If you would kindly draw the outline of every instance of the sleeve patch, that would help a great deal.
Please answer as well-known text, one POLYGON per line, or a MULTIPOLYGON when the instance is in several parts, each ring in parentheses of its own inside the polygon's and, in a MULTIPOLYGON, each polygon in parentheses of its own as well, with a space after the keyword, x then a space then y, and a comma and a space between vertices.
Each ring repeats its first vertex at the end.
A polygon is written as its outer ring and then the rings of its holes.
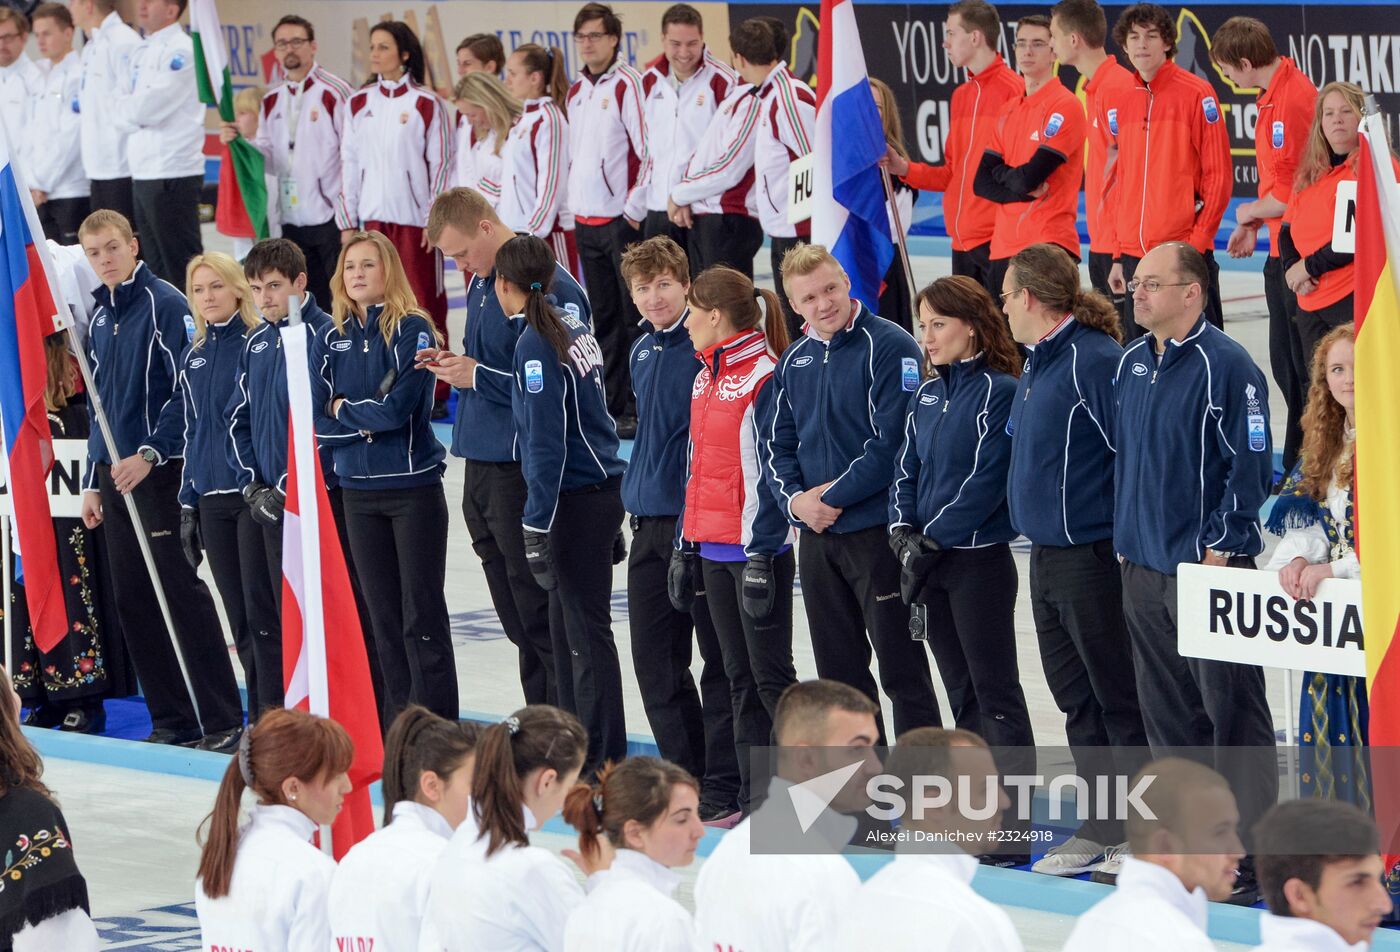
POLYGON ((1063 125, 1064 121, 1064 115, 1058 112, 1051 114, 1047 122, 1044 133, 1046 139, 1052 138, 1059 132, 1063 125))
POLYGON ((544 380, 541 360, 532 360, 525 361, 524 370, 525 387, 529 393, 541 393, 544 388, 544 380))
POLYGON ((905 357, 901 359, 902 371, 902 390, 912 392, 918 389, 920 378, 919 366, 917 359, 905 357))
POLYGON ((1215 98, 1211 96, 1207 96, 1202 101, 1202 106, 1207 122, 1213 124, 1219 121, 1220 117, 1220 113, 1218 105, 1215 98))

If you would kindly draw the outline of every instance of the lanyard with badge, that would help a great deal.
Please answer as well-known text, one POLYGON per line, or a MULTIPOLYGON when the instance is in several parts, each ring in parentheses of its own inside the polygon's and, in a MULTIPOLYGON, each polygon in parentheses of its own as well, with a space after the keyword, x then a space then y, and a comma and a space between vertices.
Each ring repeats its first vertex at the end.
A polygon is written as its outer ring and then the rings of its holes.
MULTIPOLYGON (((288 83, 288 152, 294 152, 298 125, 305 91, 300 83, 288 83)), ((281 211, 284 216, 292 216, 299 205, 299 197, 296 179, 292 174, 279 176, 279 186, 281 211)))

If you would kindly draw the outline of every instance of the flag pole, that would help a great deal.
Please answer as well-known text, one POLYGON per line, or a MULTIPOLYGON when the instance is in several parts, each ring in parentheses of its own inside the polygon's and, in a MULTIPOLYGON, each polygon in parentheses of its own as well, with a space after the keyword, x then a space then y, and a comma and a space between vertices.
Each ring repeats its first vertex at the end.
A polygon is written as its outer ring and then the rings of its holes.
POLYGON ((4 652, 5 667, 11 678, 14 678, 12 637, 13 631, 12 590, 12 557, 10 531, 11 521, 9 516, 0 517, 0 558, 3 558, 3 568, 0 573, 3 579, 3 614, 4 618, 3 633, 5 639, 4 652))
MULTIPOLYGON (((110 425, 104 410, 70 306, 56 277, 56 272, 29 189, 23 167, 9 141, 7 132, 0 122, 0 137, 15 175, 20 200, 37 255, 57 311, 54 320, 55 330, 66 330, 70 349, 77 361, 91 407, 110 458, 114 460, 120 459, 110 425)), ((165 592, 152 555, 142 519, 133 494, 127 493, 124 497, 135 535, 165 624, 181 675, 201 730, 203 725, 188 666, 178 639, 165 592)))
POLYGON ((913 304, 917 299, 918 290, 914 283, 904 224, 901 220, 889 171, 883 165, 879 168, 887 205, 894 228, 894 240, 906 282, 908 295, 913 309, 913 325, 918 326, 917 307, 913 304))

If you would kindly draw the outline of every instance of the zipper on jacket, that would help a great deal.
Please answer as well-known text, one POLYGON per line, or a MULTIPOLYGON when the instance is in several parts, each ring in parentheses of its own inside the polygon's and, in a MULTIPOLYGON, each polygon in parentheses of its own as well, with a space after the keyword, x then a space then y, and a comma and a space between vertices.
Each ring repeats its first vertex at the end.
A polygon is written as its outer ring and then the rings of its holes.
POLYGON ((1149 101, 1145 124, 1142 195, 1140 203, 1139 228, 1139 244, 1144 256, 1147 250, 1145 239, 1145 220, 1147 185, 1147 175, 1150 153, 1150 123, 1152 108, 1155 98, 1149 83, 1148 85, 1149 101))
POLYGON ((831 472, 834 468, 831 463, 831 440, 830 436, 832 429, 827 418, 827 390, 825 382, 830 353, 830 340, 824 343, 824 352, 819 380, 819 419, 822 424, 822 429, 826 437, 823 442, 824 460, 827 472, 831 472))
POLYGON ((608 180, 606 173, 605 161, 600 160, 600 171, 603 182, 608 191, 610 197, 615 197, 615 194, 608 180))

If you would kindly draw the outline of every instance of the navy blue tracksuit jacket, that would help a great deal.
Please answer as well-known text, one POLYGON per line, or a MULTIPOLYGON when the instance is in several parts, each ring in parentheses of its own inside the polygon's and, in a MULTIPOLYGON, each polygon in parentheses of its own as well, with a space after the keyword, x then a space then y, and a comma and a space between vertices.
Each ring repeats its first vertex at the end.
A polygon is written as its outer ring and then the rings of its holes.
POLYGON ((207 325, 204 339, 186 350, 180 374, 185 418, 185 463, 179 497, 182 507, 195 508, 201 495, 213 493, 230 493, 239 491, 238 476, 230 462, 230 434, 224 417, 237 381, 239 361, 248 330, 238 313, 221 325, 207 325))
POLYGON ((692 392, 696 376, 703 366, 697 357, 683 317, 665 331, 650 330, 633 343, 629 360, 632 384, 637 404, 638 426, 631 457, 622 481, 622 500, 626 511, 637 516, 679 516, 684 506, 687 477, 692 392))

